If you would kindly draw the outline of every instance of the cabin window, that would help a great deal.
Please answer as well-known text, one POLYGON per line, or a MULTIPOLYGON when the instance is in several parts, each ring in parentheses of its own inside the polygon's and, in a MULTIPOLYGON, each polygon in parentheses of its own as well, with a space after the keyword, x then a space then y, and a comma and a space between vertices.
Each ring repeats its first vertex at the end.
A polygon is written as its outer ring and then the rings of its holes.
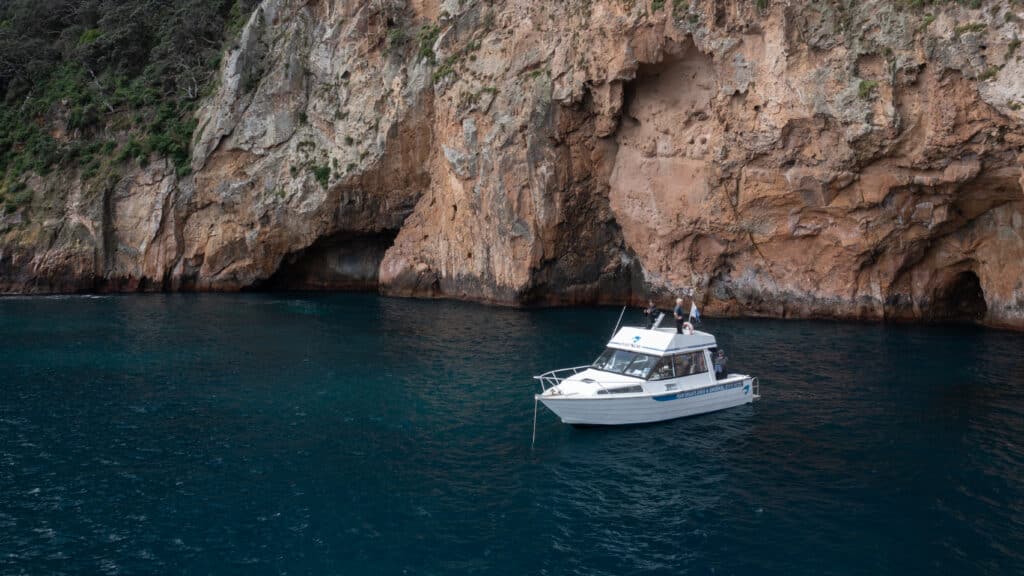
POLYGON ((624 375, 642 378, 647 378, 651 371, 654 367, 658 359, 657 357, 651 356, 644 354, 638 354, 636 358, 632 361, 626 370, 624 375))
POLYGON ((656 380, 675 378, 704 373, 708 371, 703 351, 681 354, 669 357, 660 357, 631 351, 608 348, 593 362, 592 367, 599 370, 645 379, 656 380))
POLYGON ((600 395, 614 394, 631 393, 640 393, 644 391, 642 387, 643 386, 635 385, 633 386, 619 387, 615 388, 605 389, 598 390, 597 394, 600 395))
POLYGON ((674 368, 676 377, 682 377, 696 374, 707 373, 707 368, 703 351, 677 355, 673 357, 674 368))
POLYGON ((609 348, 593 363, 592 367, 599 370, 635 377, 646 378, 657 361, 657 357, 629 351, 609 348))
POLYGON ((704 373, 708 371, 707 365, 706 364, 704 351, 694 352, 694 374, 704 373))
POLYGON ((594 362, 593 367, 600 370, 617 373, 624 373, 626 369, 638 354, 630 351, 609 348, 594 362))
POLYGON ((682 355, 677 355, 673 357, 675 374, 678 377, 689 375, 691 367, 691 358, 689 354, 684 354, 682 355))
POLYGON ((660 380, 672 378, 674 377, 673 365, 673 361, 671 357, 664 357, 659 359, 653 370, 651 372, 650 380, 660 380))

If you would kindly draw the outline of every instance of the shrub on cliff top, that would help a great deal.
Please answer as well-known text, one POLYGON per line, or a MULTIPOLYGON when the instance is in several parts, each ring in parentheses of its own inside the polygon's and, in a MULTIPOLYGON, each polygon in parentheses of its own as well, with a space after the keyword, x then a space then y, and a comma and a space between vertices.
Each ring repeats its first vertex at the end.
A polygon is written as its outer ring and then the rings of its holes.
POLYGON ((18 208, 29 203, 33 197, 33 192, 28 186, 21 182, 15 182, 11 184, 0 183, 0 208, 6 213, 14 212, 18 208))
MULTIPOLYGON (((67 150, 81 143, 106 142, 113 136, 123 141, 134 136, 150 150, 173 160, 180 170, 187 170, 190 140, 195 126, 193 111, 218 64, 226 33, 237 34, 258 0, 7 0, 0 3, 0 105, 0 174, 16 178, 28 171, 44 173, 57 162, 76 159, 67 150)), ((116 159, 114 149, 98 148, 96 153, 116 159)), ((133 150, 123 158, 135 157, 133 150)))

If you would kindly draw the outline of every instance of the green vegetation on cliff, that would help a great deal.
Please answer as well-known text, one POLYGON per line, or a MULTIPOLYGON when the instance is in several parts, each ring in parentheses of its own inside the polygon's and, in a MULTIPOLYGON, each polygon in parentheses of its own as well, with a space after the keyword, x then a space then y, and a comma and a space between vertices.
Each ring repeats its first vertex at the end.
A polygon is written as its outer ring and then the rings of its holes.
POLYGON ((194 107, 208 86, 224 49, 225 39, 236 37, 257 0, 8 0, 0 3, 0 201, 10 207, 14 201, 26 201, 22 179, 29 172, 44 174, 57 167, 80 167, 85 178, 97 175, 103 167, 135 159, 144 162, 152 153, 171 159, 182 173, 188 171, 189 145, 195 126, 194 107))

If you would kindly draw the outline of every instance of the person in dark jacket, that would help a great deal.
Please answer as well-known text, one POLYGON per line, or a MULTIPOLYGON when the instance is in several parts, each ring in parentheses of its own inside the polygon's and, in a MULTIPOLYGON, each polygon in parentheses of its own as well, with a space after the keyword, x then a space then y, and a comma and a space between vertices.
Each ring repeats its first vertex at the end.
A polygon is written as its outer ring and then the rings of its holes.
POLYGON ((654 303, 654 301, 649 299, 647 307, 643 311, 645 322, 646 327, 648 330, 652 329, 655 320, 658 314, 658 311, 654 303))
POLYGON ((728 374, 727 367, 727 359, 724 350, 719 349, 714 359, 714 367, 716 379, 722 379, 726 378, 728 374))

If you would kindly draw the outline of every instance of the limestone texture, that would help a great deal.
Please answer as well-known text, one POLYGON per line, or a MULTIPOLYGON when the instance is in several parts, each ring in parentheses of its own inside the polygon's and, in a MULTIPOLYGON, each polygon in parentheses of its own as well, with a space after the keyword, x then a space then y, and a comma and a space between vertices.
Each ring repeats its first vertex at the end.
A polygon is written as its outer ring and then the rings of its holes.
POLYGON ((190 175, 182 177, 160 157, 100 186, 67 172, 33 177, 33 205, 0 218, 0 292, 143 291, 289 289, 368 289, 391 295, 456 298, 511 305, 639 303, 651 295, 665 305, 678 294, 691 294, 706 314, 916 320, 959 319, 1024 330, 1024 50, 1019 50, 1024 4, 1016 2, 943 3, 923 6, 894 1, 680 1, 264 0, 223 60, 216 87, 200 108, 190 175))

